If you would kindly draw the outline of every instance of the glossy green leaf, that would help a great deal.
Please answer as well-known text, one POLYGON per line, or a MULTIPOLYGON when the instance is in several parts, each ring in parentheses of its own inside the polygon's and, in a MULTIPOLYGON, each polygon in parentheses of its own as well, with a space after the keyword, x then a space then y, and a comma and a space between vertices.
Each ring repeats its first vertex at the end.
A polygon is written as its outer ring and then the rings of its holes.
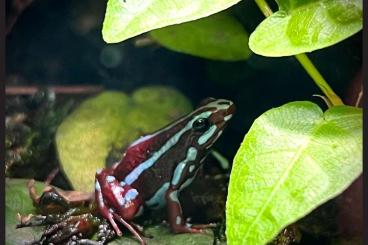
POLYGON ((292 102, 277 108, 271 109, 256 119, 235 156, 230 179, 226 210, 227 220, 227 236, 229 244, 264 244, 271 240, 282 228, 306 215, 318 206, 342 192, 362 171, 362 109, 346 106, 333 107, 324 112, 316 105, 310 102, 292 102))
POLYGON ((109 0, 107 6, 102 32, 103 38, 107 43, 114 43, 119 42, 148 31, 175 24, 177 24, 194 20, 208 16, 226 9, 240 1, 241 0, 201 0, 191 1, 169 0, 109 0))
MULTIPOLYGON (((23 179, 6 179, 5 186, 5 221, 6 227, 5 231, 6 245, 23 244, 28 241, 32 241, 39 237, 42 227, 37 227, 16 229, 16 225, 19 223, 17 219, 17 214, 25 215, 35 213, 35 209, 33 206, 32 201, 28 193, 27 184, 29 180, 23 179)), ((41 183, 36 183, 36 187, 38 190, 42 190, 43 184, 41 183)))
POLYGON ((347 38, 362 29, 362 0, 302 0, 278 0, 279 10, 262 22, 250 36, 249 45, 252 51, 263 56, 287 56, 312 51, 333 45, 347 38))
POLYGON ((74 188, 74 189, 87 192, 93 191, 95 174, 97 169, 104 168, 111 149, 121 149, 143 134, 150 133, 162 127, 183 115, 191 111, 191 105, 187 98, 179 92, 173 89, 162 86, 149 86, 138 89, 130 96, 124 93, 111 91, 107 91, 85 101, 70 114, 62 123, 59 127, 56 134, 56 144, 58 153, 62 168, 74 188))
POLYGON ((251 53, 248 47, 248 36, 241 24, 233 17, 224 13, 220 13, 209 17, 198 20, 155 30, 150 32, 152 38, 165 47, 172 50, 205 58, 217 60, 234 61, 247 59, 251 53))

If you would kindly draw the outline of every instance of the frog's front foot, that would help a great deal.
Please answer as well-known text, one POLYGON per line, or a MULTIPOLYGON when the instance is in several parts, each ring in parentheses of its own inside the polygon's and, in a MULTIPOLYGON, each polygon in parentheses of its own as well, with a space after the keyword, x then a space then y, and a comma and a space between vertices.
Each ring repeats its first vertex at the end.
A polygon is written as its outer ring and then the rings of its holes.
POLYGON ((204 229, 217 227, 216 226, 216 224, 199 224, 193 225, 183 218, 182 210, 178 197, 178 190, 175 188, 169 188, 167 192, 166 193, 166 199, 168 207, 168 219, 170 226, 171 229, 173 233, 204 233, 204 229))
POLYGON ((178 224, 174 223, 176 224, 171 224, 171 230, 174 231, 172 232, 177 234, 184 233, 204 233, 204 231, 205 229, 214 228, 216 227, 216 224, 189 224, 191 223, 178 224))
POLYGON ((195 228, 193 227, 189 224, 184 224, 186 225, 171 225, 171 229, 173 233, 177 234, 186 233, 203 233, 203 229, 199 228, 195 228))
POLYGON ((213 223, 208 223, 210 224, 196 224, 190 225, 191 228, 198 229, 208 229, 217 227, 217 224, 213 223))

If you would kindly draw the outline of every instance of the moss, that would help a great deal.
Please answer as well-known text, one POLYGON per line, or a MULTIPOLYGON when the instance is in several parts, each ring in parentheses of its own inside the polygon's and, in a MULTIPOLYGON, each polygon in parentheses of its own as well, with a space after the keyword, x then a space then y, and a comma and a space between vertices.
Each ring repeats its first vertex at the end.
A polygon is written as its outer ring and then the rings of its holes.
POLYGON ((191 111, 191 104, 181 93, 171 88, 160 86, 151 86, 136 90, 131 96, 120 92, 107 91, 85 101, 77 108, 65 119, 57 130, 56 139, 57 150, 62 167, 66 175, 75 189, 83 191, 92 191, 96 169, 105 167, 111 149, 120 149, 127 145, 141 135, 149 133, 158 129, 173 121, 180 116, 191 111))

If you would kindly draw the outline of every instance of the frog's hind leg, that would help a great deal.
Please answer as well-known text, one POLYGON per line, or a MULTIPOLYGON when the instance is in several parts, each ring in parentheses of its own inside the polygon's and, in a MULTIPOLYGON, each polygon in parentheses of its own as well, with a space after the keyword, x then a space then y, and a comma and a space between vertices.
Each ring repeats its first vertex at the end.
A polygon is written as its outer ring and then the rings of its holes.
POLYGON ((145 245, 146 244, 145 242, 139 233, 135 230, 133 226, 131 225, 118 215, 115 213, 113 213, 114 218, 116 219, 126 227, 139 241, 141 245, 145 245))
POLYGON ((144 240, 142 238, 132 225, 127 222, 132 220, 137 213, 141 205, 141 200, 138 194, 138 191, 129 185, 122 181, 119 182, 112 174, 111 170, 105 169, 106 170, 97 171, 96 175, 95 186, 95 191, 97 206, 100 213, 104 218, 108 220, 118 236, 122 236, 122 233, 115 221, 116 220, 127 228, 139 241, 142 245, 145 244, 144 240))
POLYGON ((100 185, 97 178, 96 179, 96 189, 95 187, 96 199, 98 208, 102 216, 108 220, 112 226, 118 236, 122 236, 122 233, 118 226, 114 220, 112 213, 105 204, 103 196, 100 185))
MULTIPOLYGON (((108 209, 104 202, 103 196, 100 188, 98 187, 96 189, 96 193, 98 205, 102 216, 106 218, 108 220, 118 236, 122 236, 122 233, 115 221, 114 219, 115 219, 125 226, 139 241, 141 245, 145 245, 146 243, 145 242, 140 235, 134 228, 134 227, 116 213, 111 209, 108 209)), ((99 184, 95 184, 99 186, 99 184)))

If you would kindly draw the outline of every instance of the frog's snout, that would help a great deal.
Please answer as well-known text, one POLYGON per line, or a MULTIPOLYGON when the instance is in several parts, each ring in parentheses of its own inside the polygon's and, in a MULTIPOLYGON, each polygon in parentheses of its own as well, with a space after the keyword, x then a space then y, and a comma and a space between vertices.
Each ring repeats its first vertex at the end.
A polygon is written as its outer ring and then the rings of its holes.
POLYGON ((235 105, 232 101, 231 103, 227 109, 226 112, 226 116, 233 115, 235 113, 236 109, 235 105))

